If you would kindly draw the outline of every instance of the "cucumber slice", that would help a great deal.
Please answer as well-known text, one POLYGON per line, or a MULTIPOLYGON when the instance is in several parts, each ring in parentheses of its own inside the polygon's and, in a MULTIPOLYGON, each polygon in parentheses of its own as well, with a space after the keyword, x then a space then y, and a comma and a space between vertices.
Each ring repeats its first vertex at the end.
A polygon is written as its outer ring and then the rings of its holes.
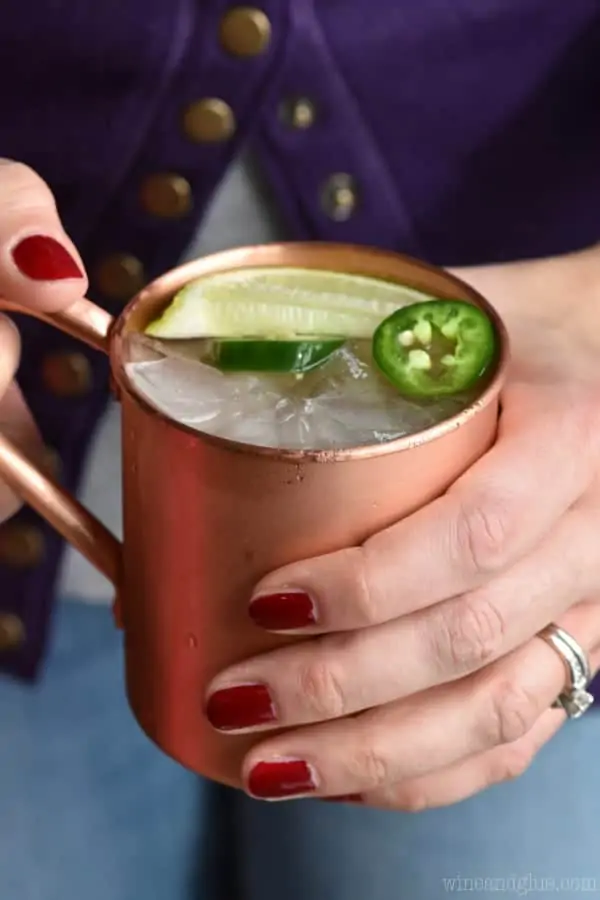
POLYGON ((320 365, 344 344, 344 340, 332 340, 327 338, 322 340, 266 341, 252 339, 215 341, 213 347, 214 365, 223 371, 253 371, 287 373, 295 373, 306 372, 320 365))
POLYGON ((402 306, 431 299, 428 295, 404 286, 378 279, 335 272, 308 269, 271 267, 239 270, 211 275, 191 283, 180 290, 161 316, 147 326, 146 333, 159 338, 174 339, 208 337, 247 337, 293 339, 299 335, 321 337, 371 338, 380 322, 402 306))

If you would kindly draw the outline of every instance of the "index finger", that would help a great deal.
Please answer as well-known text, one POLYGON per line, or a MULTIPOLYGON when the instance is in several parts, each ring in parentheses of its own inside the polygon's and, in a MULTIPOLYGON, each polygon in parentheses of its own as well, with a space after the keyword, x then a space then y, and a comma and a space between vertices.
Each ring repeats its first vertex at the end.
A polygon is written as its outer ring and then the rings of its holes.
POLYGON ((57 311, 67 307, 83 296, 87 287, 87 280, 79 254, 62 226, 51 190, 39 176, 26 165, 10 160, 0 159, 0 295, 22 306, 47 311, 57 311))
POLYGON ((589 436, 591 414, 583 401, 574 409, 570 401, 551 401, 532 416, 522 415, 528 401, 520 396, 517 408, 508 394, 498 443, 443 496, 419 511, 369 539, 362 547, 352 548, 287 566, 269 575, 258 584, 250 606, 250 614, 258 624, 270 630, 299 630, 281 625, 286 623, 285 606, 310 611, 312 631, 345 630, 381 623, 476 588, 527 555, 583 493, 593 478, 594 456, 589 436))

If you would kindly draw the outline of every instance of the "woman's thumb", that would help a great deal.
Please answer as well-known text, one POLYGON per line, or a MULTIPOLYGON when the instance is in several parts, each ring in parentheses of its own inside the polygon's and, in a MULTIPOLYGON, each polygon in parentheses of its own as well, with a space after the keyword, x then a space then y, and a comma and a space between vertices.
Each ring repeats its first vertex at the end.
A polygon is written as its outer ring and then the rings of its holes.
POLYGON ((87 288, 87 279, 80 256, 62 227, 51 191, 42 179, 26 165, 9 160, 0 159, 0 296, 25 307, 47 311, 56 311, 66 307, 83 296, 87 288))

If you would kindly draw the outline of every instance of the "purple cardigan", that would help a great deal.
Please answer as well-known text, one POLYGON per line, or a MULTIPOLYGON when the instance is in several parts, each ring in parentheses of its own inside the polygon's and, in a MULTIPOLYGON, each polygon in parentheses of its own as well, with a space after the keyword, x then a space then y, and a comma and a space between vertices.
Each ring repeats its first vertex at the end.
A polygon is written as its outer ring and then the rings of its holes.
MULTIPOLYGON (((20 0, 3 0, 0 47, 0 154, 32 164, 52 186, 64 221, 91 272, 91 297, 114 311, 141 283, 175 264, 196 229, 212 193, 239 149, 250 146, 260 161, 292 236, 378 244, 448 265, 472 264, 568 251, 597 241, 600 233, 600 8, 596 0, 549 3, 545 0, 259 0, 256 7, 238 8, 233 0, 38 0, 33 6, 20 0)), ((107 360, 38 323, 23 320, 24 356, 19 380, 47 441, 60 455, 63 482, 72 490, 77 487, 89 439, 107 400, 107 360), (47 358, 77 350, 80 368, 65 386, 47 358)), ((29 510, 0 529, 0 613, 16 613, 25 625, 25 642, 0 652, 0 668, 23 678, 34 678, 45 653, 61 540, 29 510)))

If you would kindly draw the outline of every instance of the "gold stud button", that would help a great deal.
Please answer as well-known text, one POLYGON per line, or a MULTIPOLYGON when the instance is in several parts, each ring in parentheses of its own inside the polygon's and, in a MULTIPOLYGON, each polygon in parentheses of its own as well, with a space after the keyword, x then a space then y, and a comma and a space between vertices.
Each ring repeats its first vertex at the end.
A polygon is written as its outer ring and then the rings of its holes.
POLYGON ((327 181, 323 187, 321 197, 323 207, 327 215, 335 221, 340 222, 349 220, 355 211, 358 201, 358 194, 355 179, 347 173, 334 173, 327 181))
POLYGON ((89 361, 83 353, 75 352, 50 354, 42 360, 42 378, 46 389, 56 396, 63 397, 80 397, 88 393, 92 384, 92 369, 89 361))
POLYGON ((230 10, 222 19, 219 32, 221 45, 226 52, 237 57, 255 57, 265 52, 270 44, 272 30, 270 21, 266 14, 260 9, 248 6, 239 6, 230 10))
POLYGON ((45 546, 43 534, 39 529, 32 525, 22 523, 13 522, 3 525, 0 529, 0 563, 13 568, 25 569, 37 566, 43 558, 45 546))
POLYGON ((0 613, 0 652, 15 650, 23 644, 25 640, 25 628, 22 619, 16 615, 11 613, 0 613))
POLYGON ((96 285, 105 296, 111 299, 121 301, 128 301, 145 285, 145 276, 143 264, 136 257, 126 254, 117 253, 106 257, 97 267, 94 273, 94 280, 96 285))
POLYGON ((161 218, 178 218, 186 215, 192 209, 192 194, 191 187, 188 181, 180 175, 168 173, 157 173, 146 178, 140 188, 140 202, 146 212, 161 218))
POLYGON ((193 103, 185 110, 183 118, 183 128, 187 138, 196 143, 215 143, 227 141, 234 133, 236 126, 234 114, 230 106, 224 101, 219 98, 204 98, 193 103))
POLYGON ((280 107, 279 111, 281 120, 289 127, 298 130, 304 130, 310 128, 314 124, 316 117, 316 109, 314 103, 307 98, 302 97, 286 100, 280 107))

